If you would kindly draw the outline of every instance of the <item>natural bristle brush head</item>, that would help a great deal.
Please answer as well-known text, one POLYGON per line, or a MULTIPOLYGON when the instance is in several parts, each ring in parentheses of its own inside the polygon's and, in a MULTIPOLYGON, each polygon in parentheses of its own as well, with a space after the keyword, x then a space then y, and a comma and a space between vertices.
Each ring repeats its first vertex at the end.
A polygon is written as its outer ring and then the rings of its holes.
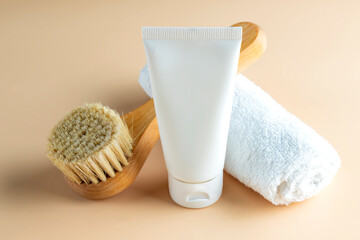
POLYGON ((116 172, 122 171, 122 167, 128 164, 127 158, 131 156, 133 140, 126 125, 118 113, 111 109, 98 103, 94 104, 86 104, 73 110, 67 115, 53 128, 48 139, 48 157, 54 164, 61 171, 71 180, 79 184, 84 183, 88 184, 91 183, 95 184, 101 181, 106 181, 107 177, 114 177, 116 172))

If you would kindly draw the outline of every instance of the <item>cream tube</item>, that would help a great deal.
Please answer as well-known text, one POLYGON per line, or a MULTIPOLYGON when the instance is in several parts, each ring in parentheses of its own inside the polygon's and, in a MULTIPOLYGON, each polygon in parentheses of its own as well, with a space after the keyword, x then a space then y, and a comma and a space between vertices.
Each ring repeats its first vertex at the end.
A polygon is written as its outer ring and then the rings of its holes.
POLYGON ((175 202, 185 207, 198 208, 209 206, 218 200, 222 194, 224 160, 230 120, 235 81, 241 44, 242 32, 241 27, 199 28, 147 27, 143 27, 142 32, 154 99, 155 108, 166 165, 168 173, 170 195, 175 202))

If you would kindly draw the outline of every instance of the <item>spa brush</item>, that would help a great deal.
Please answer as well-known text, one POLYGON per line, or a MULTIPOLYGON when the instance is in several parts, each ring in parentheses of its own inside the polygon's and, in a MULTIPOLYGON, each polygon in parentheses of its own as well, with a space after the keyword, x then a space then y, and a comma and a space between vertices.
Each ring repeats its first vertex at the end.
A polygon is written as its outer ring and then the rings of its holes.
MULTIPOLYGON (((87 104, 73 110, 60 121, 53 129, 48 139, 48 156, 57 168, 65 174, 68 184, 74 191, 87 198, 94 199, 104 199, 117 194, 129 186, 135 179, 142 167, 155 143, 160 138, 154 108, 153 99, 149 101, 135 110, 121 117, 113 110, 100 104, 87 104)), ((266 38, 264 33, 256 24, 244 22, 233 25, 243 27, 243 35, 239 61, 238 71, 243 70, 261 56, 266 46, 266 38)))
POLYGON ((159 137, 154 110, 150 101, 137 109, 121 117, 113 110, 100 104, 87 104, 72 111, 61 120, 52 130, 48 140, 48 156, 55 166, 65 174, 68 184, 74 191, 87 198, 94 199, 102 199, 110 197, 122 191, 132 183, 138 174, 153 146, 159 137))

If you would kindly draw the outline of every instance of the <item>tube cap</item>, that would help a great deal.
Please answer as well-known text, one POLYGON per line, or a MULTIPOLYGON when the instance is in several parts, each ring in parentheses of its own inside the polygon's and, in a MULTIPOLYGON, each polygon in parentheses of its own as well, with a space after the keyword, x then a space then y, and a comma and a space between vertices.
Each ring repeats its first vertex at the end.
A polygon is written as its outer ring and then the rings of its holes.
POLYGON ((172 198, 176 203, 184 207, 191 208, 201 208, 209 206, 217 201, 220 197, 222 193, 223 183, 223 171, 218 176, 208 181, 199 183, 193 183, 183 182, 173 177, 169 173, 168 177, 169 185, 169 191, 172 198))

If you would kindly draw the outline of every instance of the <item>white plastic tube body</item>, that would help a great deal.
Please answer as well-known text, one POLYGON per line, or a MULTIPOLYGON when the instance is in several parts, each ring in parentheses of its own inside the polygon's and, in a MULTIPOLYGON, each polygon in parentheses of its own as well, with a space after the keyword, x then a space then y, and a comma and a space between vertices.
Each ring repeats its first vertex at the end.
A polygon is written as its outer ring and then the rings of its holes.
MULTIPOLYGON (((201 184, 221 176, 221 186, 217 184, 216 188, 222 188, 222 177, 231 112, 235 81, 241 44, 241 28, 181 28, 143 27, 143 38, 149 70, 161 140, 167 169, 169 174, 170 194, 172 177, 180 182, 191 184, 201 184)), ((211 189, 200 189, 211 203, 211 189)), ((180 204, 191 208, 194 204, 179 203, 172 194, 173 199, 180 204)), ((190 185, 190 189, 197 191, 195 185, 190 185)), ((204 203, 196 206, 200 207, 210 205, 204 203)), ((199 200, 199 198, 189 196, 192 199, 199 200)), ((197 193, 193 193, 197 196, 202 196, 197 193)), ((185 196, 185 200, 190 198, 185 196)), ((207 188, 211 187, 211 183, 207 188)))

